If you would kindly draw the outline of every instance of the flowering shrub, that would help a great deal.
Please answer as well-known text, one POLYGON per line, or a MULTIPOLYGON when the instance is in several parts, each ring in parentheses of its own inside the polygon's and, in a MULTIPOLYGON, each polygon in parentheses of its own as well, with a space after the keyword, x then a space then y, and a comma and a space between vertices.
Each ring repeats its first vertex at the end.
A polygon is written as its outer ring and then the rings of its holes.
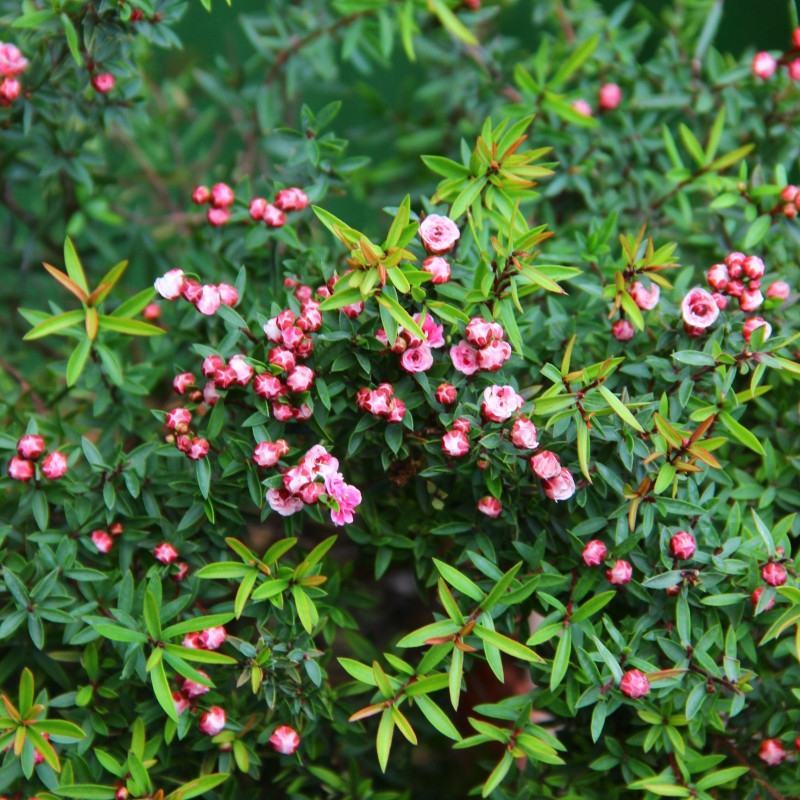
POLYGON ((608 14, 593 0, 558 3, 355 0, 279 0, 255 11, 135 0, 51 5, 1 1, 0 90, 7 324, 2 336, 2 433, 0 798, 223 800, 244 796, 375 798, 788 798, 800 796, 800 593, 796 544, 800 499, 797 214, 800 27, 791 2, 778 47, 733 53, 722 34, 727 15, 717 0, 667 3, 654 17, 624 3, 608 14), (191 50, 210 11, 215 53, 191 50))

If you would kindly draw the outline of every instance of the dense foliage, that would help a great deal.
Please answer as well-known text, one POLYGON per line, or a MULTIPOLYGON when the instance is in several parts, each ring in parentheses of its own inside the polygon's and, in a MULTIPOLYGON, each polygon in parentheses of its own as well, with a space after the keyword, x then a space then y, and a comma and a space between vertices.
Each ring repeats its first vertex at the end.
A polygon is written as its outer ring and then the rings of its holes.
POLYGON ((655 13, 629 3, 420 0, 291 0, 205 8, 148 0, 0 1, 0 209, 7 316, 0 367, 3 464, 0 581, 0 797, 49 799, 416 798, 788 798, 800 796, 800 587, 797 582, 800 487, 798 262, 800 34, 795 3, 787 4, 780 44, 733 53, 718 40, 726 21, 722 0, 673 0, 655 13), (192 29, 210 12, 219 28, 219 50, 191 48, 192 29))

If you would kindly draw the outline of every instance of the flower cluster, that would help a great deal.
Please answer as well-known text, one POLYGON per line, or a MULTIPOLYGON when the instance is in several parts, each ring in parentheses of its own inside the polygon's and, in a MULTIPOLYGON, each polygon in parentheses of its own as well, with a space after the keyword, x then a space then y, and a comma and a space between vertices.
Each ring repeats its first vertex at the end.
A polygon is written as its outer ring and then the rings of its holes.
POLYGON ((18 78, 28 67, 28 61, 14 44, 0 42, 0 91, 0 106, 8 106, 17 99, 21 91, 21 85, 18 78))
MULTIPOLYGON (((611 82, 600 85, 598 92, 597 103, 600 111, 605 112, 612 111, 619 107, 622 101, 622 89, 618 84, 611 82)), ((586 117, 592 117, 594 112, 590 103, 586 100, 582 98, 577 98, 571 102, 571 108, 580 115, 586 117)))
POLYGON ((389 423, 401 423, 406 413, 406 407, 405 402, 394 394, 394 387, 389 383, 383 383, 373 390, 365 387, 360 388, 356 395, 356 403, 358 408, 377 417, 386 419, 389 423))
MULTIPOLYGON (((267 493, 267 500, 271 508, 282 516, 289 516, 301 511, 305 505, 313 505, 320 501, 329 506, 331 522, 339 526, 353 522, 355 509, 360 505, 362 497, 358 488, 346 483, 339 469, 339 461, 321 445, 315 445, 304 454, 298 464, 282 472, 282 488, 270 488, 267 493)), ((260 465, 273 466, 277 464, 281 454, 288 452, 285 441, 261 442, 256 447, 253 458, 260 465)))
POLYGON ((494 372, 499 370, 511 356, 511 345, 504 340, 505 333, 500 323, 487 321, 481 317, 473 317, 466 326, 465 339, 454 345, 450 349, 450 357, 455 368, 460 372, 468 376, 480 371, 494 372))
POLYGON ((543 490, 548 499, 558 502, 566 500, 573 496, 576 488, 573 476, 567 468, 562 466, 557 455, 551 451, 543 450, 532 455, 530 459, 530 465, 533 472, 541 481, 543 490))
POLYGON ((754 76, 762 80, 767 80, 775 74, 779 65, 784 65, 790 79, 794 81, 800 81, 800 28, 795 28, 792 34, 792 47, 779 58, 766 51, 760 51, 755 54, 751 63, 751 70, 754 76))
MULTIPOLYGON (((28 482, 36 477, 36 465, 41 456, 45 454, 46 448, 46 440, 39 434, 25 434, 17 441, 17 455, 13 456, 8 465, 7 471, 10 478, 17 481, 28 482)), ((58 480, 66 474, 68 468, 67 457, 57 449, 46 454, 39 465, 41 476, 49 480, 58 480)))
POLYGON ((197 205, 210 205, 207 214, 207 220, 213 227, 220 227, 226 224, 230 219, 232 206, 235 200, 235 194, 232 188, 225 183, 220 182, 213 185, 210 189, 204 185, 199 185, 192 191, 192 201, 197 205))
POLYGON ((210 448, 208 440, 202 437, 191 435, 190 428, 193 416, 191 411, 183 406, 172 409, 166 413, 165 426, 169 432, 167 440, 174 443, 177 449, 185 454, 189 459, 197 461, 206 457, 210 448))
POLYGON ((199 312, 208 316, 214 315, 222 305, 234 307, 239 301, 238 292, 235 287, 226 283, 214 284, 203 284, 187 276, 182 269, 176 268, 169 271, 155 280, 154 286, 159 295, 167 300, 173 301, 181 297, 194 305, 199 312))
MULTIPOLYGON (((415 313, 413 319, 420 327, 426 338, 421 339, 405 329, 400 328, 394 343, 391 347, 391 351, 400 355, 400 365, 406 372, 411 373, 425 372, 431 368, 434 362, 432 350, 440 348, 444 346, 443 326, 436 323, 432 315, 428 313, 423 316, 415 313)), ((381 344, 388 347, 389 343, 385 330, 381 328, 376 332, 376 337, 381 344)))
POLYGON ((123 524, 116 522, 110 526, 108 531, 101 529, 97 529, 92 532, 90 537, 95 547, 99 553, 108 554, 112 549, 114 542, 114 537, 119 536, 123 533, 123 524))
POLYGON ((792 184, 789 184, 782 189, 780 196, 782 203, 779 207, 784 216, 790 219, 794 219, 800 210, 800 187, 792 184))
POLYGON ((262 221, 269 227, 275 228, 283 226, 286 222, 286 212, 300 211, 306 208, 309 203, 308 197, 302 189, 295 187, 291 187, 280 190, 272 203, 262 197, 255 197, 250 201, 248 210, 252 221, 262 221))

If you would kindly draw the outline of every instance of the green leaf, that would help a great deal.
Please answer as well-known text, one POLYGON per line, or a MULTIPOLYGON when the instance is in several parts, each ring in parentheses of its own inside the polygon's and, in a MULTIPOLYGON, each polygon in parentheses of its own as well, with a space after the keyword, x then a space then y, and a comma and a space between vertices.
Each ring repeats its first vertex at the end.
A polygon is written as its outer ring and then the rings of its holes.
POLYGON ((84 309, 76 309, 52 316, 35 325, 23 336, 23 340, 29 341, 55 334, 79 324, 83 322, 85 315, 84 309))
POLYGON ((394 723, 391 708, 387 708, 382 712, 376 739, 376 747, 378 759, 382 772, 385 772, 388 764, 388 760, 391 748, 394 728, 394 723))
POLYGON ((749 227, 744 239, 743 247, 746 251, 750 250, 760 243, 769 230, 772 222, 772 218, 769 214, 765 214, 758 217, 749 227))
POLYGON ((224 773, 212 773, 193 779, 167 795, 166 800, 190 800, 194 798, 200 797, 223 783, 230 777, 230 773, 226 772, 224 773))
POLYGON ((458 194, 452 203, 449 216, 454 220, 456 220, 463 215, 472 204, 480 195, 487 182, 487 178, 483 177, 471 179, 458 194))
POLYGON ((549 87, 553 89, 559 89, 591 56, 599 44, 600 38, 598 33, 578 45, 572 48, 568 57, 562 61, 556 73, 548 83, 549 87))
POLYGON ((390 297, 385 291, 377 296, 378 303, 385 308, 400 326, 419 338, 425 340, 426 336, 420 327, 400 304, 395 299, 390 297))
POLYGON ((119 642, 144 644, 147 640, 147 636, 143 633, 123 627, 119 625, 107 623, 99 623, 93 626, 96 631, 105 638, 119 642))
POLYGON ((208 498, 210 490, 211 476, 211 465, 209 459, 206 457, 195 462, 195 466, 196 478, 202 498, 208 498))
POLYGON ((312 633, 319 619, 318 612, 315 605, 303 588, 295 584, 291 589, 292 596, 294 600, 300 622, 308 634, 312 633))
POLYGON ((336 659, 344 670, 352 677, 359 682, 373 686, 377 686, 377 683, 373 668, 354 659, 342 657, 336 659))
POLYGON ((454 709, 458 708, 461 690, 463 674, 463 665, 464 655, 462 650, 454 646, 451 653, 451 661, 448 673, 448 684, 451 703, 454 709))
POLYGON ((459 570, 439 560, 434 558, 434 564, 439 572, 445 580, 449 584, 463 594, 478 602, 484 600, 484 594, 476 584, 459 570))
POLYGON ((134 336, 156 336, 165 334, 165 330, 149 323, 140 320, 119 316, 99 314, 99 326, 101 330, 111 331, 134 336))
POLYGON ((321 561, 337 540, 337 534, 327 538, 314 547, 299 565, 295 568, 294 575, 295 578, 303 577, 310 573, 317 564, 321 561))
POLYGON ((33 723, 38 731, 59 737, 73 739, 77 741, 86 737, 86 733, 81 727, 74 723, 65 720, 49 719, 45 719, 33 723))
POLYGON ((695 786, 698 790, 705 791, 711 788, 735 781, 750 771, 748 767, 741 766, 739 767, 730 767, 708 774, 696 782, 695 786))
POLYGON ((97 295, 94 300, 94 305, 96 306, 101 304, 112 290, 127 269, 128 264, 128 260, 124 260, 111 267, 108 271, 101 279, 98 285, 97 295))
POLYGON ((431 725, 437 730, 445 736, 455 741, 460 741, 462 737, 455 726, 441 707, 428 697, 424 695, 420 695, 414 697, 414 702, 431 725))
POLYGON ((598 390, 612 410, 625 422, 639 432, 643 432, 643 429, 631 412, 622 402, 619 398, 604 385, 599 385, 598 390))
POLYGON ((422 155, 421 159, 426 166, 432 171, 446 178, 453 178, 458 179, 470 176, 469 168, 455 161, 441 156, 431 155, 422 155))
POLYGON ((489 796, 502 782, 507 774, 513 763, 513 758, 510 752, 506 751, 499 762, 493 769, 482 788, 481 796, 485 798, 489 796))
POLYGON ((253 592, 251 596, 252 600, 265 600, 282 593, 289 586, 289 581, 285 579, 275 579, 273 580, 267 580, 261 583, 253 592))
POLYGON ((430 639, 450 636, 456 633, 460 630, 460 626, 447 619, 439 621, 429 624, 406 635, 397 642, 397 646, 402 648, 417 647, 424 645, 430 639))
POLYGON ((613 590, 609 590, 596 595, 584 603, 581 604, 571 617, 571 622, 577 623, 587 619, 596 613, 608 604, 618 593, 613 590))
POLYGON ((755 435, 736 420, 727 412, 720 412, 719 419, 732 435, 741 443, 761 456, 765 456, 765 452, 761 444, 755 435))
POLYGON ((225 625, 233 619, 233 615, 229 612, 221 612, 221 613, 199 616, 169 626, 163 630, 162 635, 164 639, 170 639, 190 633, 203 630, 210 627, 225 625))
POLYGON ((27 718, 30 709, 34 700, 34 679, 33 674, 30 669, 27 667, 22 670, 19 681, 18 700, 18 710, 23 719, 27 718))
POLYGON ((66 380, 67 386, 74 386, 82 373, 85 367, 91 351, 91 341, 87 338, 83 338, 72 352, 68 360, 66 368, 66 380))
POLYGON ((146 629, 153 640, 158 640, 161 636, 161 623, 158 605, 154 595, 148 588, 144 593, 143 606, 143 615, 146 629))
POLYGON ((138 315, 152 301, 155 296, 155 290, 151 287, 142 290, 125 301, 121 303, 118 307, 111 312, 110 316, 117 317, 132 317, 138 315))
POLYGON ((428 6, 432 13, 436 15, 443 27, 457 39, 468 45, 477 45, 478 41, 475 36, 442 0, 428 0, 428 6))
POLYGON ((571 628, 568 626, 564 629, 557 646, 550 677, 550 691, 553 692, 560 684, 566 674, 569 664, 571 654, 572 640, 571 628))
POLYGON ((178 723, 178 718, 164 666, 163 661, 157 664, 150 672, 151 683, 157 700, 165 712, 174 722, 178 723))
POLYGON ((110 787, 94 784, 72 784, 56 787, 49 790, 57 796, 68 798, 75 798, 75 800, 114 800, 117 791, 116 787, 110 787))
POLYGON ((764 543, 767 551, 770 556, 775 555, 775 543, 771 532, 761 519, 755 509, 751 509, 752 516, 755 524, 756 530, 764 543))
MULTIPOLYGON (((83 65, 83 59, 80 51, 80 47, 78 35, 72 20, 68 17, 66 13, 61 13, 61 19, 65 34, 68 47, 73 58, 79 67, 83 65)), ((77 260, 73 244, 68 237, 65 241, 65 259, 68 273, 84 290, 88 292, 88 288, 82 268, 79 272, 83 278, 83 283, 77 280, 70 271, 70 260, 66 253, 67 246, 75 256, 75 260, 77 260)))
POLYGON ((525 661, 536 663, 544 663, 544 659, 527 646, 508 637, 496 631, 493 631, 481 625, 476 625, 474 632, 480 639, 493 645, 507 654, 525 661))

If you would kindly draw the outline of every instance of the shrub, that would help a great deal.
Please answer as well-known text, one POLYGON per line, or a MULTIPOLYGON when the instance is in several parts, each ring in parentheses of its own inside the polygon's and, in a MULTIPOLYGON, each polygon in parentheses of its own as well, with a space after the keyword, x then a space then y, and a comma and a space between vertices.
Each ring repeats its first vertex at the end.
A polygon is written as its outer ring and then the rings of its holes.
POLYGON ((202 28, 207 11, 174 3, 70 1, 55 7, 2 2, 3 202, 7 304, 21 307, 4 333, 3 380, 2 684, 0 793, 21 798, 357 797, 786 798, 799 796, 800 598, 797 582, 798 435, 797 186, 800 32, 793 2, 774 50, 735 52, 725 43, 722 2, 668 3, 655 15, 627 3, 607 12, 590 0, 551 4, 365 0, 274 2, 255 10, 209 6, 217 49, 171 50, 202 28))

